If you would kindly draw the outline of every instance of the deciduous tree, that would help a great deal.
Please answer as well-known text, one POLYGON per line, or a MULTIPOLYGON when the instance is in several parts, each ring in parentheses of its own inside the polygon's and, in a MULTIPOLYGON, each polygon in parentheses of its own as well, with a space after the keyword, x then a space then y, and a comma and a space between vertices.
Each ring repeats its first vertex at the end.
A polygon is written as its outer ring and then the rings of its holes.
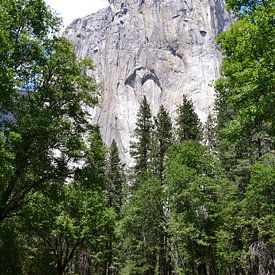
POLYGON ((57 38, 55 34, 58 20, 48 9, 43 1, 39 0, 2 0, 0 6, 1 45, 0 50, 1 59, 0 68, 0 85, 3 95, 0 100, 0 145, 3 155, 0 159, 1 174, 0 203, 0 221, 11 215, 15 214, 20 209, 27 194, 37 190, 48 182, 61 182, 75 172, 67 165, 71 161, 76 161, 82 157, 83 139, 83 134, 88 126, 87 114, 83 105, 92 106, 95 102, 95 85, 93 79, 83 74, 85 69, 93 67, 89 60, 78 61, 73 46, 63 38, 57 38))

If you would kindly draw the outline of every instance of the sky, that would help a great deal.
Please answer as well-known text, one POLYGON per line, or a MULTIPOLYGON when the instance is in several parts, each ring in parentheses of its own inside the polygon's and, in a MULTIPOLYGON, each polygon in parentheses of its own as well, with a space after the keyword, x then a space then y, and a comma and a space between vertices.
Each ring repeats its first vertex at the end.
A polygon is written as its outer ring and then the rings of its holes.
POLYGON ((65 26, 68 26, 74 19, 86 16, 99 10, 100 9, 108 6, 108 0, 45 0, 45 2, 58 12, 58 15, 63 18, 63 22, 65 26))

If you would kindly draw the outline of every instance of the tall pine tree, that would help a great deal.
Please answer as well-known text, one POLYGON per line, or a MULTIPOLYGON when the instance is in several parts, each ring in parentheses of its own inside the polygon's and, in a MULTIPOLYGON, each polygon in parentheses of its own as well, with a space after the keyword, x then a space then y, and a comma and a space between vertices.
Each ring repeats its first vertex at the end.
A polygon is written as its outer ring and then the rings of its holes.
POLYGON ((122 163, 121 162, 117 145, 115 141, 113 140, 109 150, 109 152, 106 165, 106 174, 108 182, 108 188, 107 186, 108 196, 108 205, 114 209, 117 214, 119 214, 122 203, 122 188, 124 180, 124 167, 122 163))
MULTIPOLYGON (((121 217, 121 210, 123 198, 123 194, 124 172, 124 167, 121 162, 117 145, 114 139, 113 140, 108 153, 106 164, 107 189, 107 198, 108 206, 114 210, 116 214, 116 220, 119 220, 121 217)), ((106 249, 107 257, 105 267, 105 274, 113 274, 112 271, 116 265, 115 255, 119 252, 117 252, 118 240, 112 228, 110 228, 106 245, 106 249)))
POLYGON ((137 114, 137 119, 135 131, 134 130, 135 136, 135 141, 132 142, 130 146, 131 151, 130 152, 131 156, 135 159, 135 171, 137 176, 141 175, 143 172, 147 172, 149 169, 149 163, 151 146, 152 132, 152 117, 150 107, 148 102, 145 96, 144 96, 137 114))
POLYGON ((158 177, 159 177, 161 181, 163 179, 164 163, 165 152, 172 143, 173 136, 172 131, 172 122, 170 117, 167 111, 163 105, 161 105, 159 109, 158 113, 154 120, 155 127, 154 131, 157 145, 156 151, 155 162, 157 162, 153 165, 156 167, 156 173, 158 177))
MULTIPOLYGON (((164 165, 165 155, 168 147, 172 145, 173 141, 172 122, 170 116, 162 104, 159 109, 158 113, 154 120, 154 143, 156 148, 155 152, 154 161, 152 168, 154 167, 155 173, 159 179, 162 187, 163 186, 164 172, 164 165)), ((170 255, 170 248, 168 244, 168 235, 166 231, 167 226, 166 222, 165 213, 166 204, 165 206, 164 200, 159 206, 160 210, 160 214, 161 220, 159 227, 159 253, 158 257, 159 261, 158 265, 159 267, 159 274, 165 274, 169 275, 172 271, 171 263, 169 253, 170 255)))
POLYGON ((182 103, 178 108, 177 110, 176 127, 177 138, 179 142, 182 142, 188 140, 201 140, 202 135, 201 124, 197 114, 195 113, 192 101, 187 99, 185 95, 183 95, 183 99, 182 103))

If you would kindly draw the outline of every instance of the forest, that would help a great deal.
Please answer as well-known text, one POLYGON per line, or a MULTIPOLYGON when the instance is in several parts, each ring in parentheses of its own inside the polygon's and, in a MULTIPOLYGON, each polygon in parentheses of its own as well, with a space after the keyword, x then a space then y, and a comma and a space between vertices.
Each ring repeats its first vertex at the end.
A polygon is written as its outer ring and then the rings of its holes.
POLYGON ((175 118, 171 118, 164 106, 160 106, 157 116, 153 116, 146 96, 142 98, 137 116, 136 127, 130 148, 131 157, 134 161, 133 167, 127 167, 121 162, 117 145, 114 140, 109 148, 103 143, 98 126, 90 124, 89 107, 94 107, 100 99, 100 91, 95 81, 86 71, 93 69, 92 61, 87 59, 78 60, 73 45, 59 34, 61 21, 43 0, 1 0, 0 5, 0 249, 0 274, 27 274, 140 275, 169 274, 204 275, 275 275, 275 218, 274 214, 275 196, 275 110, 274 63, 275 59, 274 2, 270 0, 227 0, 227 7, 237 18, 228 31, 220 34, 218 43, 223 54, 222 75, 213 85, 216 91, 215 108, 205 124, 200 123, 191 100, 183 95, 182 101, 178 107, 175 118))

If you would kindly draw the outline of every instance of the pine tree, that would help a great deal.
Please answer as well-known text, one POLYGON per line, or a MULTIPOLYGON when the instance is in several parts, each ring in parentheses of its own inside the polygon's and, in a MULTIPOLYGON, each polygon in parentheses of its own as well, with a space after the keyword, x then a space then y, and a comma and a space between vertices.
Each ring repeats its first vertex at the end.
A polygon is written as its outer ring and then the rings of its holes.
POLYGON ((202 135, 201 124, 197 114, 195 113, 192 101, 187 99, 185 95, 183 95, 183 100, 182 104, 178 107, 177 112, 176 124, 177 130, 176 128, 178 142, 182 142, 188 140, 201 140, 202 135))
POLYGON ((121 162, 117 145, 115 141, 113 140, 109 150, 109 153, 107 161, 106 174, 108 182, 108 188, 107 186, 108 196, 108 205, 114 209, 117 214, 119 214, 122 203, 122 188, 124 180, 124 168, 122 163, 121 162))
MULTIPOLYGON (((154 119, 154 142, 156 149, 155 151, 154 162, 151 168, 155 167, 155 173, 159 179, 162 186, 164 184, 163 180, 164 176, 164 163, 165 155, 166 151, 171 144, 172 146, 173 139, 172 126, 172 122, 170 117, 166 109, 161 104, 157 115, 154 119)), ((159 265, 159 274, 170 274, 171 270, 171 264, 169 254, 170 249, 168 243, 168 237, 167 233, 165 229, 167 227, 166 223, 165 212, 165 207, 164 202, 160 206, 160 214, 162 222, 159 227, 159 265)))
POLYGON ((137 116, 136 128, 134 131, 136 140, 131 143, 130 148, 131 149, 130 154, 134 158, 135 162, 135 171, 137 176, 149 170, 149 162, 151 146, 152 132, 152 117, 150 107, 148 102, 145 96, 144 96, 139 109, 137 116))
MULTIPOLYGON (((106 164, 107 189, 107 194, 108 206, 112 208, 115 212, 117 221, 121 218, 121 210, 123 198, 123 188, 124 178, 124 167, 121 162, 117 145, 114 139, 113 140, 108 153, 106 164)), ((108 240, 106 246, 107 259, 105 266, 105 274, 109 274, 109 273, 115 264, 114 260, 114 256, 118 253, 117 250, 118 240, 115 235, 113 230, 111 229, 109 233, 108 240)))
POLYGON ((209 114, 207 118, 207 120, 204 126, 203 132, 205 143, 208 147, 211 152, 215 152, 216 150, 217 145, 217 141, 216 126, 215 119, 212 114, 209 114))
POLYGON ((161 180, 163 179, 164 163, 165 152, 172 143, 173 134, 172 133, 172 122, 170 117, 167 111, 164 107, 165 106, 161 105, 158 113, 154 120, 155 126, 154 132, 157 145, 157 148, 155 160, 156 173, 160 179, 161 180))

